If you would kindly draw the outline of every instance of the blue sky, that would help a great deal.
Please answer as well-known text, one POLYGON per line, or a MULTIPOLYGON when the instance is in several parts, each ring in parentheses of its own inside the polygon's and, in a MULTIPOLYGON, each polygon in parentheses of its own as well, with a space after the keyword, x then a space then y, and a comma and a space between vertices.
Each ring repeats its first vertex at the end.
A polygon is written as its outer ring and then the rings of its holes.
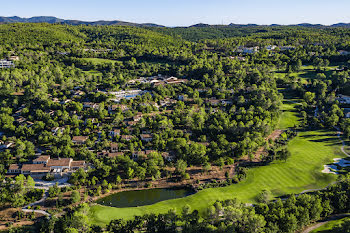
POLYGON ((245 24, 249 23, 262 24, 281 24, 312 23, 331 24, 341 22, 350 23, 350 0, 122 0, 17 0, 15 1, 5 1, 1 3, 0 16, 18 16, 22 17, 43 16, 54 16, 66 19, 76 19, 92 21, 97 20, 120 20, 139 23, 155 23, 170 26, 189 26, 197 23, 220 24, 238 23, 245 24))

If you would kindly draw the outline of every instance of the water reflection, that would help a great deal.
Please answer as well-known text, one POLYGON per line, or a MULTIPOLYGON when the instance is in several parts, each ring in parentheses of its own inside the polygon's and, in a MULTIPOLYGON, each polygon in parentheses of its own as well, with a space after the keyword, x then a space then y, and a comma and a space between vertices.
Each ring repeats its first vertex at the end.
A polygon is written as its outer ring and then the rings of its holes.
POLYGON ((149 189, 147 190, 127 191, 116 193, 100 199, 96 202, 99 204, 104 205, 121 208, 126 207, 134 207, 148 205, 156 203, 162 201, 172 199, 180 198, 188 196, 194 194, 194 191, 189 189, 149 189))

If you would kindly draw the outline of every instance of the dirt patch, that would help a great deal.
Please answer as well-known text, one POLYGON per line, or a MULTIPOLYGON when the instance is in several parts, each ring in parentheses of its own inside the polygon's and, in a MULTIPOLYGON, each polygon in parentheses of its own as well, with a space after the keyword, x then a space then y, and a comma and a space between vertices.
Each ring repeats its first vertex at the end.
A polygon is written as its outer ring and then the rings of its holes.
MULTIPOLYGON (((22 220, 21 218, 20 220, 15 217, 17 212, 22 210, 19 208, 8 208, 0 211, 0 230, 7 230, 8 228, 7 224, 12 222, 12 226, 16 227, 32 225, 34 224, 34 221, 30 220, 29 217, 32 214, 30 213, 24 213, 22 220)), ((35 213, 35 218, 37 218, 42 216, 44 215, 35 213)))
MULTIPOLYGON (((255 153, 253 157, 251 158, 250 159, 248 155, 242 157, 240 160, 243 161, 260 162, 261 162, 263 157, 267 155, 267 152, 265 147, 260 147, 255 153)), ((271 140, 274 141, 280 137, 280 135, 285 131, 283 130, 275 130, 268 136, 264 139, 267 141, 271 140)))

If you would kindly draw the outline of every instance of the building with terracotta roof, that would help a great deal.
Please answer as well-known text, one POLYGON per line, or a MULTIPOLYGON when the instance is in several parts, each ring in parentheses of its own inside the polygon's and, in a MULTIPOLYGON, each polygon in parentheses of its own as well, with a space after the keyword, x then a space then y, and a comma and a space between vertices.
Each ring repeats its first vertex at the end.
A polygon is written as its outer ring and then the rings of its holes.
POLYGON ((46 174, 50 172, 51 171, 50 167, 48 167, 44 164, 23 164, 21 169, 21 173, 24 174, 37 175, 46 174))
POLYGON ((17 174, 21 173, 21 170, 19 165, 17 164, 12 164, 9 166, 8 173, 13 174, 17 174))
POLYGON ((118 143, 111 143, 110 148, 111 146, 111 152, 117 152, 118 150, 118 143))
POLYGON ((70 158, 66 158, 50 159, 50 156, 40 156, 33 160, 31 164, 23 164, 21 165, 17 164, 13 164, 9 166, 7 174, 22 174, 34 176, 37 175, 45 175, 49 173, 60 176, 66 173, 73 172, 78 169, 81 168, 87 169, 87 165, 85 161, 74 161, 70 158))
POLYGON ((153 137, 151 134, 141 134, 140 137, 142 141, 148 142, 152 141, 153 137))
POLYGON ((86 162, 82 160, 80 161, 71 161, 70 168, 70 169, 74 171, 74 170, 78 170, 80 168, 85 168, 86 166, 86 162))
POLYGON ((33 164, 47 164, 50 159, 50 156, 49 156, 44 155, 40 156, 37 158, 33 160, 33 164))
POLYGON ((88 138, 88 136, 73 136, 72 141, 74 144, 80 145, 85 144, 88 138))

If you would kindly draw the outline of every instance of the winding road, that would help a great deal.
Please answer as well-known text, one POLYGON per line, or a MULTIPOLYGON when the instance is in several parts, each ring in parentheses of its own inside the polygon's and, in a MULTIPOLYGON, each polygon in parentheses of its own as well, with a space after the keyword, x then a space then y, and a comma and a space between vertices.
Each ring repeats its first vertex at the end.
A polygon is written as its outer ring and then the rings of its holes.
POLYGON ((65 177, 63 178, 53 182, 48 181, 36 180, 35 181, 36 185, 37 185, 36 189, 41 189, 45 190, 41 199, 35 202, 31 203, 27 205, 22 208, 22 211, 28 213, 32 213, 32 212, 41 214, 51 217, 51 214, 43 210, 37 210, 30 208, 29 210, 29 207, 33 207, 34 206, 39 205, 45 202, 49 195, 48 191, 50 187, 54 186, 57 182, 59 188, 70 186, 72 185, 68 183, 67 184, 68 178, 69 177, 65 177))

